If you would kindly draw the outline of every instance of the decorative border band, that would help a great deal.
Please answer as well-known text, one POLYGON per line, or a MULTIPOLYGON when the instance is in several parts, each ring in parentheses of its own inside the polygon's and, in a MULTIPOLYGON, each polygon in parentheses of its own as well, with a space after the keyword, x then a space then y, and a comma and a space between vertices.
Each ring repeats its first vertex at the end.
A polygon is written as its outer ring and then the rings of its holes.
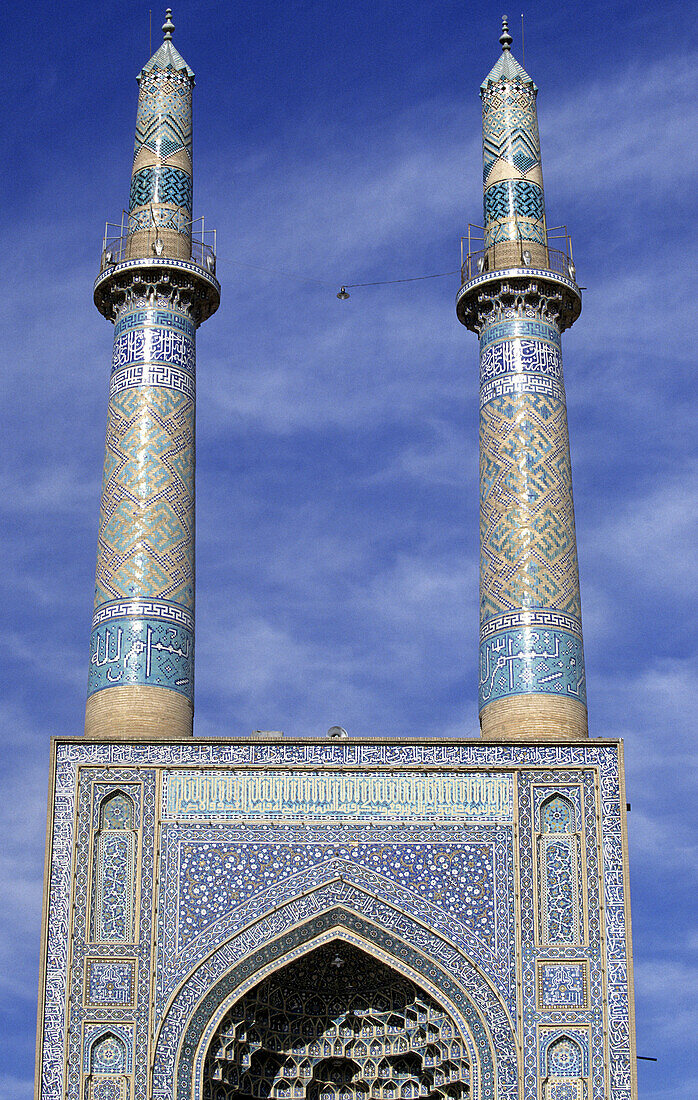
POLYGON ((480 709, 495 700, 522 694, 547 694, 575 698, 586 705, 586 694, 582 637, 559 629, 536 629, 529 626, 513 630, 506 630, 485 639, 480 644, 480 669, 479 702, 480 709))
POLYGON ((490 381, 480 389, 480 408, 484 407, 488 402, 496 398, 512 394, 531 393, 540 395, 564 402, 566 398, 564 387, 559 381, 539 375, 522 374, 518 375, 511 375, 490 381))
POLYGON ((194 627, 194 616, 189 610, 177 604, 165 601, 143 600, 122 600, 102 605, 94 612, 92 620, 92 627, 121 618, 146 617, 182 626, 193 631, 194 627))
POLYGON ((502 321, 498 321, 482 330, 479 337, 481 351, 491 343, 519 337, 538 340, 546 340, 554 344, 559 349, 561 345, 561 335, 556 326, 539 320, 516 318, 512 318, 502 321))
POLYGON ((121 618, 114 622, 100 623, 92 632, 90 644, 90 662, 88 684, 88 696, 100 690, 118 686, 138 685, 154 686, 171 689, 193 700, 194 676, 194 632, 183 625, 176 625, 151 617, 138 618, 121 618))
POLYGON ((196 387, 194 375, 188 371, 176 367, 147 363, 145 364, 136 364, 120 369, 112 374, 110 381, 109 394, 110 398, 127 388, 139 386, 161 386, 180 391, 194 401, 196 393, 196 387))
POLYGON ((119 319, 115 325, 114 336, 115 340, 125 332, 149 326, 175 329, 184 333, 191 338, 195 338, 196 326, 188 315, 183 313, 156 308, 129 310, 127 305, 121 312, 119 319))
POLYGON ((582 625, 579 618, 559 611, 543 609, 524 609, 505 613, 492 618, 482 624, 480 630, 480 640, 483 641, 495 634, 505 630, 540 627, 544 629, 551 628, 557 628, 582 637, 582 625))

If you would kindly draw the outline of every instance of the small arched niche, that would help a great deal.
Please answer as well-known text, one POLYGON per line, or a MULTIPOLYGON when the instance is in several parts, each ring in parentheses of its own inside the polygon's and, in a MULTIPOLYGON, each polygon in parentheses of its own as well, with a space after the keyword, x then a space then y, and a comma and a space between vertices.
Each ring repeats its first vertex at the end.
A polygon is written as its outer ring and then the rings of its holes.
POLYGON ((580 862, 580 839, 575 808, 571 800, 556 791, 542 802, 539 812, 537 845, 540 874, 540 900, 539 917, 540 943, 552 945, 562 944, 571 945, 580 943, 583 935, 579 870, 580 862))
POLYGON ((545 1065, 546 1073, 544 1093, 545 1100, 585 1100, 586 1088, 584 1077, 585 1071, 585 1062, 584 1053, 580 1044, 577 1040, 567 1035, 560 1035, 550 1043, 547 1049, 545 1065))
POLYGON ((203 1100, 286 1100, 291 1094, 295 1100, 389 1100, 393 1098, 427 1097, 431 1100, 471 1100, 472 1080, 466 1039, 457 1047, 458 1057, 454 1059, 452 1037, 460 1032, 453 1017, 414 982, 345 940, 331 940, 265 978, 241 997, 225 1014, 210 1042, 204 1065, 203 1100), (436 1037, 444 1030, 443 1042, 428 1044, 420 1018, 427 1015, 436 1037), (434 1059, 435 1048, 442 1053, 434 1059))
POLYGON ((99 808, 98 831, 96 840, 94 869, 95 883, 94 936, 95 941, 127 943, 134 942, 134 907, 136 851, 135 806, 132 798, 122 790, 117 790, 105 797, 99 808))

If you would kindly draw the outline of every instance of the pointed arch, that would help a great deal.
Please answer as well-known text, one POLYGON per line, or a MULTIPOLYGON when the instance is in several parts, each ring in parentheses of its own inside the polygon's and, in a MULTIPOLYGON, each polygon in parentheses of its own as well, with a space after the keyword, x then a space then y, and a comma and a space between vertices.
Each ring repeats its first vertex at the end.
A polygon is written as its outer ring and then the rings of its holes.
POLYGON ((90 1045, 89 1061, 89 1070, 91 1074, 108 1075, 122 1075, 126 1073, 126 1047, 122 1040, 112 1031, 107 1031, 94 1039, 90 1045))
POLYGON ((572 802, 565 796, 559 793, 554 793, 542 802, 539 813, 539 831, 545 833, 572 833, 576 831, 576 813, 572 802))
POLYGON ((190 973, 175 994, 156 1037, 153 1078, 160 1097, 172 1096, 178 1100, 200 1097, 204 1062, 208 1045, 226 1011, 260 980, 329 939, 340 939, 356 945, 405 976, 445 1007, 457 1022, 473 1066, 473 1097, 494 1088, 497 1077, 501 1095, 512 1099, 518 1095, 518 1059, 513 1026, 504 1002, 486 977, 451 944, 407 914, 385 911, 376 897, 355 898, 355 903, 369 911, 371 916, 347 905, 353 891, 343 884, 344 902, 315 913, 306 905, 307 920, 298 922, 298 901, 288 903, 286 916, 281 909, 267 914, 255 926, 240 933, 238 946, 233 939, 222 945, 190 973), (176 1061, 174 1091, 168 1090, 168 1067, 176 1061))
POLYGON ((560 1030, 551 1033, 542 1045, 541 1056, 541 1071, 544 1083, 543 1094, 544 1100, 585 1100, 587 1094, 586 1087, 586 1079, 589 1071, 588 1060, 588 1046, 580 1034, 575 1034, 560 1030))

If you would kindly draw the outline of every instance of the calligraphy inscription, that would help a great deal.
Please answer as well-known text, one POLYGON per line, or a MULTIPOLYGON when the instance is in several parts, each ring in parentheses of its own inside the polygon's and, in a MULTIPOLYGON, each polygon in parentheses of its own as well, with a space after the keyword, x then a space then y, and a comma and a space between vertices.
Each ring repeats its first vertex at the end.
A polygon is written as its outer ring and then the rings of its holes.
POLYGON ((223 819, 257 817, 314 818, 444 819, 510 823, 513 819, 513 780, 510 774, 438 773, 287 772, 277 771, 253 772, 189 772, 173 771, 165 774, 163 788, 163 815, 168 818, 214 817, 223 819))

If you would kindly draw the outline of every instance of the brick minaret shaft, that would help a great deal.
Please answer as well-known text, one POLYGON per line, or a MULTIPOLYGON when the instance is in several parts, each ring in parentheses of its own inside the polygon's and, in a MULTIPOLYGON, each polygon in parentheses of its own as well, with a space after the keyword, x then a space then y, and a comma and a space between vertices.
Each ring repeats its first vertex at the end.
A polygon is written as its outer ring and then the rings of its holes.
POLYGON ((173 22, 168 8, 162 45, 140 72, 135 146, 126 237, 105 245, 101 272, 95 284, 95 304, 115 326, 100 514, 85 733, 94 738, 177 737, 191 736, 194 698, 194 494, 195 448, 195 338, 197 326, 219 307, 220 287, 214 276, 215 256, 201 246, 192 259, 192 93, 195 75, 172 44, 173 22))
POLYGON ((504 16, 501 57, 483 83, 484 227, 483 250, 469 257, 457 303, 458 318, 480 339, 480 667, 479 704, 482 735, 487 738, 568 740, 588 736, 580 600, 566 405, 561 356, 561 333, 579 317, 581 300, 570 255, 548 247, 536 106, 537 87, 509 50, 512 42, 504 16))

